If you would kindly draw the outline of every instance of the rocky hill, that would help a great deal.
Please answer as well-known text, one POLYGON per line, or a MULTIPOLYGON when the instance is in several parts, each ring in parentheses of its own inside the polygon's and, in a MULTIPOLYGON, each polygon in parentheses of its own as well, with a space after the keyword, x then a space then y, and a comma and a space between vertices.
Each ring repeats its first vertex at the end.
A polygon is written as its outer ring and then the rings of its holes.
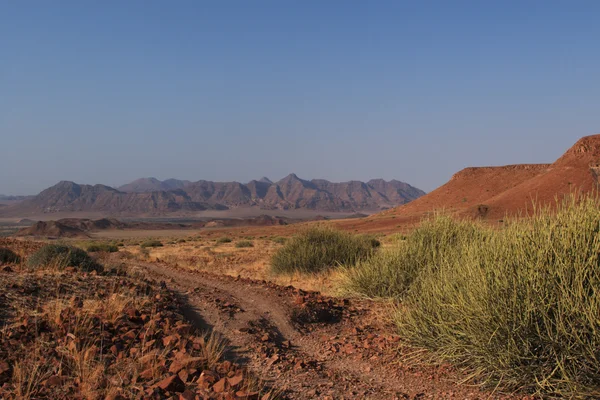
POLYGON ((502 221, 505 216, 525 215, 532 211, 534 202, 537 206, 556 206, 556 201, 572 193, 589 193, 598 190, 600 167, 600 135, 592 135, 580 139, 557 160, 551 164, 523 164, 488 167, 470 167, 457 172, 448 182, 426 195, 410 203, 371 216, 359 222, 352 221, 339 223, 343 227, 371 231, 391 231, 415 225, 425 216, 437 210, 452 214, 460 217, 479 218, 496 223, 502 221))
POLYGON ((277 182, 273 182, 264 177, 245 184, 237 182, 215 182, 202 180, 194 182, 172 179, 163 181, 153 178, 142 178, 116 189, 105 185, 81 185, 67 181, 62 181, 37 195, 18 204, 3 208, 1 214, 5 216, 24 216, 42 213, 69 212, 100 212, 110 215, 163 215, 173 213, 186 213, 211 209, 223 209, 239 207, 255 207, 263 209, 305 209, 334 212, 339 211, 349 212, 367 210, 380 210, 404 204, 423 195, 423 191, 403 182, 397 181, 372 180, 366 183, 357 181, 335 183, 318 179, 308 181, 300 178, 293 173, 277 182))

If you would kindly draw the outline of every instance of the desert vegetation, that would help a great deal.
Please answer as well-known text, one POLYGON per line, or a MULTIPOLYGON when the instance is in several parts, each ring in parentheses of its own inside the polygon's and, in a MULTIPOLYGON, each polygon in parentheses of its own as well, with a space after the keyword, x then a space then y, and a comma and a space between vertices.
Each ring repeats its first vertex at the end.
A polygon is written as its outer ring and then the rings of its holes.
POLYGON ((77 247, 59 244, 47 244, 28 257, 27 264, 32 269, 45 267, 51 265, 57 268, 62 269, 66 267, 74 267, 82 271, 102 271, 102 266, 95 261, 87 252, 77 247))
POLYGON ((60 244, 39 246, 31 242, 6 241, 12 248, 5 248, 4 254, 16 254, 13 248, 24 254, 25 264, 9 256, 1 262, 14 267, 0 271, 0 286, 6 288, 0 295, 0 399, 74 398, 86 399, 165 398, 275 398, 275 392, 240 366, 225 359, 226 344, 223 338, 215 333, 199 331, 182 316, 182 304, 177 296, 166 287, 125 268, 117 274, 108 267, 96 274, 87 273, 92 266, 99 272, 98 265, 81 249, 60 244))
POLYGON ((254 247, 254 243, 252 241, 248 240, 244 240, 236 242, 235 247, 238 248, 247 248, 254 247))
POLYGON ((596 197, 577 198, 573 195, 553 209, 535 209, 530 219, 506 219, 501 229, 493 229, 475 222, 457 221, 445 216, 438 216, 425 222, 404 240, 399 240, 391 247, 345 271, 344 290, 363 296, 392 298, 398 303, 393 316, 400 335, 408 345, 428 349, 439 360, 450 361, 469 369, 474 380, 509 390, 524 390, 550 396, 597 398, 600 394, 600 374, 597 367, 600 356, 600 258, 600 203, 596 197))
POLYGON ((93 243, 88 245, 86 250, 89 252, 103 252, 112 253, 120 251, 118 245, 113 244, 109 243, 104 243, 101 242, 97 243, 93 243))
POLYGON ((353 265, 372 256, 379 245, 377 240, 369 236, 352 234, 324 227, 312 227, 291 238, 273 256, 271 262, 271 269, 275 274, 288 273, 314 273, 321 272, 330 268, 342 265, 353 265))
POLYGON ((0 248, 0 263, 16 263, 20 261, 20 257, 13 251, 11 249, 5 248, 0 248))
POLYGON ((162 247, 163 245, 164 244, 160 241, 158 240, 149 240, 142 242, 140 245, 141 248, 147 248, 162 247))

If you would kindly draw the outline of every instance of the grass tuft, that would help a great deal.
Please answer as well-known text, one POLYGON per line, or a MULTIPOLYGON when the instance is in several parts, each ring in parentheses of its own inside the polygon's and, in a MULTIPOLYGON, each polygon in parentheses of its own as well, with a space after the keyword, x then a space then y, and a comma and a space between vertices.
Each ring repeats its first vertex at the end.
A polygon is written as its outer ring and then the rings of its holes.
POLYGON ((0 263, 17 263, 20 261, 20 257, 15 253, 11 250, 7 248, 0 248, 0 263))
POLYGON ((368 236, 352 234, 327 228, 316 227, 308 229, 287 241, 273 256, 271 262, 271 270, 278 275, 284 273, 289 274, 297 272, 306 273, 315 273, 341 265, 352 265, 371 256, 379 245, 378 241, 368 236))
POLYGON ((111 253, 118 252, 119 250, 118 246, 113 244, 105 243, 93 243, 89 245, 88 245, 86 250, 89 252, 102 252, 111 253))
POLYGON ((254 245, 252 241, 247 240, 244 240, 236 242, 235 247, 238 248, 245 248, 254 247, 254 245))
POLYGON ((142 242, 140 245, 141 248, 148 248, 163 247, 163 243, 161 241, 157 240, 149 240, 142 242))
POLYGON ((505 219, 502 228, 494 230, 473 222, 454 222, 445 217, 439 217, 425 223, 404 241, 382 254, 347 271, 346 289, 359 294, 400 299, 394 316, 400 335, 412 346, 429 349, 436 358, 469 368, 475 380, 509 391, 520 390, 551 397, 570 398, 600 398, 600 280, 600 201, 594 197, 578 198, 572 196, 553 209, 536 209, 529 219, 505 219))
POLYGON ((87 252, 78 248, 70 246, 55 244, 50 244, 44 246, 30 256, 27 261, 27 265, 32 268, 51 267, 55 267, 61 269, 70 266, 75 267, 83 271, 102 271, 102 266, 89 256, 87 252))

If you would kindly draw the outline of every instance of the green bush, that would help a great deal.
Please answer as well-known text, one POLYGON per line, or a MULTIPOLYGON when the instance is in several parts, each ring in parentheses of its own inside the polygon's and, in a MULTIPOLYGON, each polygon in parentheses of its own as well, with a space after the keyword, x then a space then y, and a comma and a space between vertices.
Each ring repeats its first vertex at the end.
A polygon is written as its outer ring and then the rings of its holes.
POLYGON ((89 252, 104 252, 111 253, 118 252, 119 248, 115 245, 107 243, 95 243, 88 245, 86 250, 89 252))
MULTIPOLYGON (((461 222, 454 223, 438 218, 408 237, 394 253, 371 264, 373 271, 357 291, 377 293, 403 299, 394 316, 401 337, 413 346, 429 349, 439 360, 452 362, 471 371, 474 379, 507 390, 522 390, 552 397, 569 398, 600 398, 600 257, 600 202, 594 198, 576 199, 572 197, 552 212, 548 209, 537 210, 530 219, 506 220, 502 229, 487 229, 476 223, 461 222), (401 275, 399 282, 385 286, 386 277, 376 281, 373 277, 377 271, 389 278, 394 273, 401 275)), ((359 271, 360 267, 348 272, 359 271)))
POLYGON ((140 245, 140 247, 145 248, 149 248, 162 247, 163 245, 163 243, 158 240, 147 240, 149 241, 142 242, 140 245))
POLYGON ((450 253, 460 253, 466 244, 483 240, 486 233, 479 225, 468 222, 457 221, 448 216, 439 216, 432 219, 426 220, 408 237, 401 235, 394 237, 392 246, 381 251, 375 255, 358 263, 345 271, 342 288, 345 293, 374 298, 403 298, 420 271, 430 265, 437 265, 443 258, 447 258, 450 253))
POLYGON ((222 237, 218 239, 217 238, 216 243, 228 243, 232 242, 232 239, 228 237, 222 237))
POLYGON ((15 253, 11 250, 7 248, 0 248, 0 263, 17 263, 20 261, 20 257, 15 253))
POLYGON ((341 265, 353 265, 371 256, 379 242, 374 240, 370 237, 361 235, 353 235, 349 233, 326 228, 316 228, 309 229, 292 238, 272 256, 271 266, 273 273, 291 273, 295 272, 314 273, 333 267, 341 265))
POLYGON ((238 241, 235 245, 235 247, 240 248, 245 248, 254 247, 254 245, 252 241, 245 240, 243 241, 238 241))
POLYGON ((44 246, 29 257, 27 261, 28 267, 37 268, 45 266, 52 266, 61 269, 70 266, 75 267, 83 271, 102 271, 102 266, 90 257, 86 251, 75 247, 64 245, 54 244, 50 244, 44 246))
POLYGON ((274 237, 273 236, 272 241, 279 244, 285 244, 285 243, 287 240, 287 238, 278 236, 279 237, 274 237))

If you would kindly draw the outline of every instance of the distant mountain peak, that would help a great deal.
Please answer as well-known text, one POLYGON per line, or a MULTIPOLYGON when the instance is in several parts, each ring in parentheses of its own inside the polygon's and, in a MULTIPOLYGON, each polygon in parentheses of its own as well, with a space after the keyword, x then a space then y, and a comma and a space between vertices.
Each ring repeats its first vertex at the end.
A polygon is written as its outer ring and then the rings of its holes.
POLYGON ((4 208, 2 212, 5 216, 11 213, 19 216, 32 215, 36 213, 88 211, 95 211, 118 215, 158 215, 176 212, 192 212, 208 209, 226 209, 230 207, 256 207, 264 209, 305 209, 329 211, 345 211, 378 210, 403 204, 425 194, 409 185, 398 181, 387 182, 378 180, 368 182, 352 181, 337 183, 322 179, 305 180, 298 177, 294 172, 275 183, 266 177, 244 184, 237 182, 217 182, 201 180, 193 182, 174 179, 161 180, 151 177, 138 179, 117 189, 102 185, 81 185, 68 181, 63 181, 43 191, 38 195, 14 207, 4 208))

